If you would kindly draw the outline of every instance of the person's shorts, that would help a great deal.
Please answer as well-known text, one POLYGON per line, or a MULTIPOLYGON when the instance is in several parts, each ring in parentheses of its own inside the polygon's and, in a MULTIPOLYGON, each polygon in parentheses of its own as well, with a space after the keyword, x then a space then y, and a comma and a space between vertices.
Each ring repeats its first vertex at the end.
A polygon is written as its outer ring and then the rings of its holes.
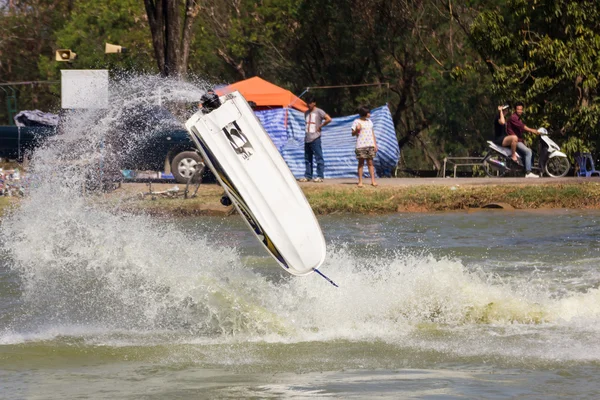
POLYGON ((355 152, 357 159, 372 159, 376 156, 375 147, 366 147, 364 148, 359 148, 355 149, 355 152))
POLYGON ((502 144, 504 140, 508 135, 502 135, 502 136, 494 138, 493 143, 494 143, 499 146, 502 146, 502 144))

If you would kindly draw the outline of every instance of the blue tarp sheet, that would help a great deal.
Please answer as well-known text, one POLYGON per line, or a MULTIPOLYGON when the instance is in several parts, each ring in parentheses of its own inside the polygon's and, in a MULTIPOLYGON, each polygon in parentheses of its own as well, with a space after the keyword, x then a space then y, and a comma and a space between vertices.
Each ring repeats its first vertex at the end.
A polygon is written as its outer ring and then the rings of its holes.
MULTIPOLYGON (((305 122, 303 113, 294 109, 286 108, 257 111, 255 113, 296 178, 304 176, 305 169, 304 156, 304 142, 305 122)), ((351 135, 351 127, 358 114, 336 118, 322 130, 322 146, 324 154, 325 168, 325 178, 344 178, 357 176, 357 161, 354 151, 356 142, 356 138, 351 135)), ((381 106, 371 111, 371 118, 373 122, 379 150, 374 161, 377 176, 390 176, 397 164, 399 157, 399 150, 391 114, 387 106, 381 106)), ((316 163, 313 163, 315 170, 314 175, 316 175, 316 163)), ((365 165, 365 174, 368 172, 365 165)))

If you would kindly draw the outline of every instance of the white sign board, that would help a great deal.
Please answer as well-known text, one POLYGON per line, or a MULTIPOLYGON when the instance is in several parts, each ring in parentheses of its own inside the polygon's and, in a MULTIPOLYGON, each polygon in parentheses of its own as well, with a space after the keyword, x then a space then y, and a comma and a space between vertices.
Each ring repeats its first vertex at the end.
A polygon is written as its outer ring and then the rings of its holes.
POLYGON ((109 79, 108 70, 61 70, 61 108, 66 109, 97 108, 108 108, 108 91, 109 79))

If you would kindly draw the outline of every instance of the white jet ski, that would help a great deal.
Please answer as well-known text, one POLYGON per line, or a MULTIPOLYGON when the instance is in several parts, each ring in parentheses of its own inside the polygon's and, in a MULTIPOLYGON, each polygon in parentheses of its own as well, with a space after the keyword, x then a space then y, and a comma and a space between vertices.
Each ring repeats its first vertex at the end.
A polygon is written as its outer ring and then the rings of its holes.
POLYGON ((319 224, 308 202, 287 165, 243 96, 237 91, 219 97, 211 92, 203 97, 203 107, 186 122, 186 127, 203 158, 235 206, 259 240, 284 269, 294 275, 303 276, 315 271, 333 283, 317 270, 325 260, 326 248, 325 241, 319 224))

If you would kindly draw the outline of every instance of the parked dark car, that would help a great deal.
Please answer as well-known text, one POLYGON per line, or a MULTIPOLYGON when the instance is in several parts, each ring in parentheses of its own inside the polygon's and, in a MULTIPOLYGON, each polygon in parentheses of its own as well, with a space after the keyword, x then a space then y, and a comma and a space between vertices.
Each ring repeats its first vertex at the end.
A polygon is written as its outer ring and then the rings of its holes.
MULTIPOLYGON (((187 183, 188 178, 192 176, 199 164, 203 166, 202 159, 184 126, 177 119, 174 115, 164 108, 156 106, 139 106, 122 112, 126 117, 119 121, 108 135, 107 143, 113 154, 107 154, 105 161, 114 163, 115 176, 118 170, 146 170, 171 172, 178 183, 187 183)), ((15 126, 0 126, 0 157, 22 161, 26 155, 42 144, 47 138, 56 134, 61 130, 54 127, 44 126, 19 127, 15 126)))
POLYGON ((124 122, 116 127, 119 131, 117 148, 121 156, 119 164, 121 169, 162 171, 171 172, 178 183, 186 183, 193 174, 198 164, 203 166, 202 159, 188 133, 181 123, 174 115, 164 108, 156 106, 132 109, 124 122))
POLYGON ((22 162, 25 156, 32 152, 35 148, 43 143, 47 138, 56 134, 55 127, 45 126, 28 126, 24 127, 10 126, 0 126, 0 158, 15 160, 22 162))

